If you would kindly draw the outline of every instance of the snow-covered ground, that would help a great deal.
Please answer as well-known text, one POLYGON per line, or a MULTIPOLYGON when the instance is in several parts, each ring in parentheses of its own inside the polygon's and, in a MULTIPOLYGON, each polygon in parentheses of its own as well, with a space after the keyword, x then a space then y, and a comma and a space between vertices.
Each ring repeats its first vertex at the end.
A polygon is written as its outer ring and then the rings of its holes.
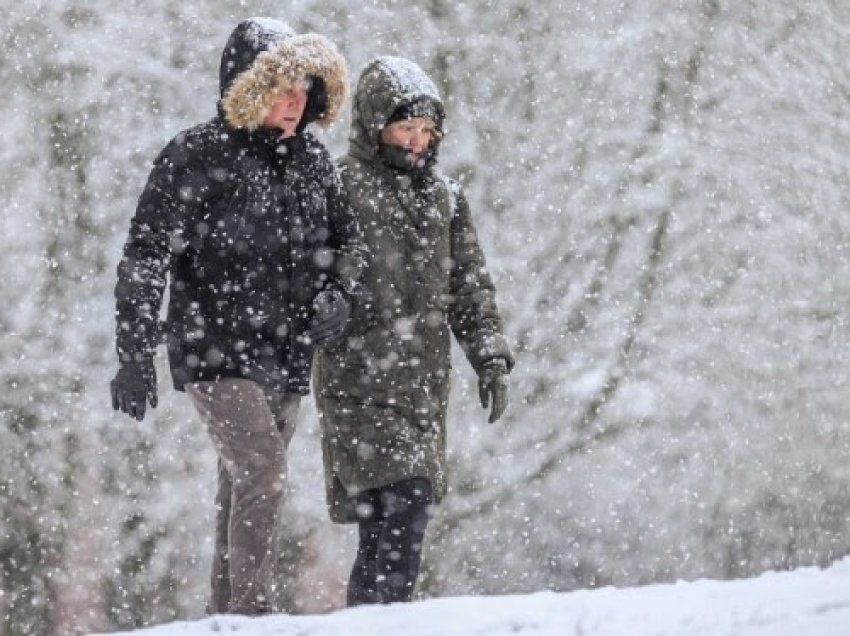
POLYGON ((705 580, 620 589, 608 588, 560 594, 545 592, 524 596, 463 597, 437 599, 402 605, 357 608, 320 616, 277 616, 254 619, 218 616, 195 622, 181 622, 132 632, 149 636, 196 636, 230 634, 241 636, 370 636, 383 635, 424 636, 650 636, 850 636, 850 557, 826 569, 806 568, 784 573, 772 572, 750 580, 722 581, 705 580))

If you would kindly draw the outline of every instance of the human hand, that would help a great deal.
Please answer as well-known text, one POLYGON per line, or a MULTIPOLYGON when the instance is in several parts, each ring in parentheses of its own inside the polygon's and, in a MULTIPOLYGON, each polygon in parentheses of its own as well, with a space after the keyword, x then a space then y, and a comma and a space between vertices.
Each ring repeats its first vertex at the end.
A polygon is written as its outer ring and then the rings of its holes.
POLYGON ((147 402, 150 402, 151 408, 155 408, 158 402, 157 395, 157 382, 156 373, 152 358, 146 356, 139 361, 125 361, 119 362, 119 369, 115 377, 110 384, 113 410, 125 412, 136 420, 142 421, 145 414, 147 402))
POLYGON ((492 360, 485 364, 479 376, 479 395, 482 407, 486 409, 492 404, 492 408, 488 420, 489 424, 496 422, 504 412, 508 404, 507 365, 502 358, 492 360))
POLYGON ((339 290, 322 290, 316 297, 313 303, 314 314, 310 322, 309 336, 312 342, 317 345, 329 344, 339 339, 342 335, 350 317, 351 311, 351 304, 339 290))

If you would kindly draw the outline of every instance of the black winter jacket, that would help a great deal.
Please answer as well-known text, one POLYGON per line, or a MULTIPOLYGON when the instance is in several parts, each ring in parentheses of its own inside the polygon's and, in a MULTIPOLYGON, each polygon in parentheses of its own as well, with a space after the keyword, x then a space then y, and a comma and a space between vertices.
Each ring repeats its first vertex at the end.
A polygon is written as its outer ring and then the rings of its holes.
POLYGON ((158 156, 138 204, 119 267, 116 289, 117 347, 121 359, 152 356, 164 329, 174 387, 181 391, 186 383, 229 377, 253 379, 272 389, 307 394, 313 348, 306 335, 313 298, 324 288, 335 287, 355 298, 359 274, 365 262, 366 249, 339 178, 325 148, 307 131, 283 141, 278 132, 260 127, 252 130, 231 126, 221 106, 218 116, 179 135, 158 156), (158 317, 167 283, 170 274, 169 301, 166 323, 160 327, 158 317))

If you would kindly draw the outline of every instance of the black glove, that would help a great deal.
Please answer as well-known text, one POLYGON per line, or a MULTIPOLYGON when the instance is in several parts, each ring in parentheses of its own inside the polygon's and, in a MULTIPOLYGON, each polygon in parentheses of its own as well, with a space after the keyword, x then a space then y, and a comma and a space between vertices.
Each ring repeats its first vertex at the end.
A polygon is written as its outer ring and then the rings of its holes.
POLYGON ((322 290, 316 297, 313 303, 314 314, 310 322, 309 336, 314 345, 324 345, 339 339, 342 335, 350 317, 351 311, 351 304, 339 290, 322 290))
POLYGON ((486 409, 492 400, 492 409, 488 420, 491 424, 499 419, 508 405, 507 369, 507 364, 503 359, 499 358, 487 362, 479 375, 479 394, 482 407, 486 409))
POLYGON ((146 357, 138 361, 123 361, 119 363, 119 370, 110 385, 113 409, 122 411, 141 422, 145 414, 147 401, 154 409, 157 405, 157 384, 156 373, 152 358, 146 357))

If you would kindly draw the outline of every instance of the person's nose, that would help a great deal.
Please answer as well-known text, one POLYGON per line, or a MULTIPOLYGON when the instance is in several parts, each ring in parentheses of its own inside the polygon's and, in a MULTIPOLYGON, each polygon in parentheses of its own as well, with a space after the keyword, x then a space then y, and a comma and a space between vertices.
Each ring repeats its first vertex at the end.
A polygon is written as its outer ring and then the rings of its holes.
POLYGON ((296 94, 288 95, 286 102, 286 107, 288 111, 293 112, 298 110, 300 100, 300 96, 296 94))
POLYGON ((413 150, 417 153, 423 152, 427 144, 427 136, 421 133, 414 133, 411 140, 411 145, 413 150))

